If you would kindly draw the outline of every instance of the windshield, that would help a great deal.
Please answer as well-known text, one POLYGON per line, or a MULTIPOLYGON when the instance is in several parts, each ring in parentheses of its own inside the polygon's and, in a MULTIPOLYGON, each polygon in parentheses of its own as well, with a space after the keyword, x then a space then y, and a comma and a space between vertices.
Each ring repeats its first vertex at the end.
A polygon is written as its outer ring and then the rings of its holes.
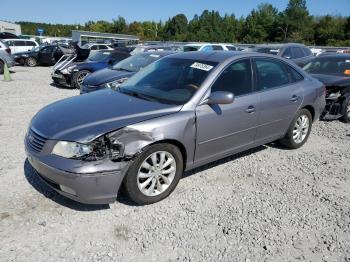
POLYGON ((162 57, 158 54, 142 53, 141 54, 137 54, 126 59, 120 62, 113 66, 113 69, 118 70, 133 72, 137 72, 141 70, 143 68, 162 57))
POLYGON ((199 50, 201 46, 184 46, 183 49, 184 52, 194 51, 198 51, 199 50))
POLYGON ((186 103, 198 90, 210 72, 218 64, 210 61, 204 61, 166 57, 153 63, 141 71, 136 74, 119 87, 120 92, 144 98, 146 97, 151 100, 157 101, 161 103, 180 105, 186 103))
POLYGON ((330 74, 342 76, 350 76, 350 57, 346 58, 342 57, 324 57, 320 58, 317 58, 305 65, 303 69, 308 73, 315 74, 330 74))
POLYGON ((95 53, 89 57, 89 60, 92 61, 101 61, 105 59, 109 56, 110 56, 111 53, 109 52, 97 52, 95 53))

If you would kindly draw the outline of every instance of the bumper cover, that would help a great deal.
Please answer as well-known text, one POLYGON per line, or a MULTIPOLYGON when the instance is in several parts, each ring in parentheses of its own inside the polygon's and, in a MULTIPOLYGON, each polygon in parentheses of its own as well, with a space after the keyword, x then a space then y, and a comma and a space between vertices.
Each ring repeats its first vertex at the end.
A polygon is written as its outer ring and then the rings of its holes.
MULTIPOLYGON (((117 162, 114 170, 105 170, 103 164, 99 167, 102 171, 91 173, 76 173, 59 169, 59 168, 51 166, 45 163, 26 146, 26 152, 29 162, 39 176, 47 185, 60 194, 78 202, 88 204, 108 204, 115 201, 128 166, 128 162, 117 162)), ((67 160, 68 164, 72 160, 67 160)))
POLYGON ((54 83, 62 86, 73 87, 72 80, 72 75, 63 74, 59 72, 53 72, 51 75, 52 79, 54 82, 54 83))

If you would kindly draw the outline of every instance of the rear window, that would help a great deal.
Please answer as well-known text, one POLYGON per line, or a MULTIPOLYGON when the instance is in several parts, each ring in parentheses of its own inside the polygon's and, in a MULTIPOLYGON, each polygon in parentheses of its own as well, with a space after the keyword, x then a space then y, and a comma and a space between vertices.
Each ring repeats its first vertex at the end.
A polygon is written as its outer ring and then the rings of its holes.
POLYGON ((292 47, 291 50, 292 54, 292 58, 295 59, 304 57, 305 55, 301 48, 299 47, 292 47))
POLYGON ((306 56, 308 56, 312 55, 312 53, 310 49, 308 48, 303 48, 303 50, 306 56))
POLYGON ((280 51, 280 47, 264 47, 262 48, 256 48, 254 51, 261 53, 271 54, 274 55, 278 55, 280 51))
POLYGON ((201 46, 184 46, 183 49, 184 52, 193 51, 198 51, 200 47, 201 46))

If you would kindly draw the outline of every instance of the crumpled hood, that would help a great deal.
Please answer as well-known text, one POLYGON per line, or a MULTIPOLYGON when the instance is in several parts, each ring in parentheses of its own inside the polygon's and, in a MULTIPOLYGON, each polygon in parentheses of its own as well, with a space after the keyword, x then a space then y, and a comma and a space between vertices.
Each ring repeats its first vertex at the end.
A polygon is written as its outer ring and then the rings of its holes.
POLYGON ((85 78, 84 83, 84 84, 93 86, 97 86, 116 80, 123 78, 128 78, 135 74, 134 72, 130 72, 114 70, 110 68, 106 68, 97 71, 90 75, 85 78))
POLYGON ((350 85, 350 77, 333 75, 317 74, 311 74, 311 76, 322 82, 324 85, 329 86, 343 86, 350 85))
POLYGON ((177 112, 181 109, 181 106, 168 105, 144 100, 117 92, 109 89, 94 92, 92 93, 73 97, 58 101, 43 108, 32 118, 31 126, 34 131, 49 139, 60 140, 83 142, 88 142, 103 134, 122 128, 126 126, 154 118, 177 112))

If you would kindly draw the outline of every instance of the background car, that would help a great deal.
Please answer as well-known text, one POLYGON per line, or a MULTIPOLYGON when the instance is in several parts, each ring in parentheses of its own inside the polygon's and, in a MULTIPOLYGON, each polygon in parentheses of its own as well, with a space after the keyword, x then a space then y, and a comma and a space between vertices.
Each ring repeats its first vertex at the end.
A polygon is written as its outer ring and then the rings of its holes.
POLYGON ((90 56, 91 56, 97 52, 97 51, 102 50, 113 50, 113 49, 110 45, 106 44, 92 43, 87 43, 83 45, 82 48, 86 49, 90 49, 90 56))
POLYGON ((233 45, 229 44, 216 44, 202 43, 199 43, 195 44, 188 44, 183 46, 183 51, 187 52, 188 51, 240 51, 239 48, 233 45))
POLYGON ((305 65, 303 69, 315 78, 324 83, 326 90, 326 106, 322 116, 323 119, 327 120, 340 119, 347 123, 350 123, 350 54, 342 54, 330 53, 330 54, 319 56, 312 61, 305 65))
POLYGON ((116 88, 125 81, 133 75, 145 67, 161 58, 174 53, 175 52, 169 51, 161 51, 159 52, 151 52, 139 53, 123 60, 111 67, 108 67, 91 74, 86 77, 83 82, 80 89, 80 94, 87 93, 105 88, 116 88))
POLYGON ((303 66, 314 58, 314 56, 310 50, 309 48, 302 44, 299 44, 290 43, 286 44, 276 44, 260 45, 250 49, 247 51, 250 51, 269 54, 280 56, 284 58, 292 60, 294 62, 301 67, 303 67, 303 66))
POLYGON ((80 87, 84 79, 90 74, 98 70, 111 66, 120 61, 130 56, 130 53, 121 52, 113 50, 102 50, 97 52, 93 55, 88 58, 85 62, 81 62, 73 64, 61 70, 56 70, 52 76, 52 78, 56 84, 72 87, 80 89, 80 87))
POLYGON ((39 46, 34 48, 30 51, 26 52, 22 52, 14 54, 13 56, 17 64, 24 65, 34 67, 38 65, 49 65, 49 66, 53 65, 62 57, 63 53, 62 49, 57 45, 46 45, 42 46, 39 46))
POLYGON ((7 32, 0 32, 0 39, 19 39, 17 38, 19 37, 14 34, 7 32))
POLYGON ((33 48, 39 46, 39 45, 36 41, 32 40, 24 39, 4 39, 3 42, 4 42, 8 45, 11 50, 12 54, 29 51, 33 48))
POLYGON ((139 45, 134 48, 131 52, 131 55, 134 55, 140 53, 146 52, 163 51, 170 51, 172 50, 172 46, 168 45, 156 45, 151 44, 147 45, 139 45))
POLYGON ((0 49, 0 74, 3 74, 4 72, 4 68, 5 62, 9 68, 13 66, 14 66, 15 63, 13 58, 7 51, 0 49))
POLYGON ((241 52, 180 52, 156 61, 137 73, 115 90, 107 89, 58 101, 41 110, 33 117, 25 139, 25 147, 29 162, 46 184, 62 195, 83 203, 104 204, 114 202, 122 184, 128 196, 138 204, 151 204, 166 198, 174 190, 184 171, 191 169, 245 150, 278 140, 288 148, 295 149, 305 145, 311 131, 312 124, 321 114, 324 104, 324 89, 322 83, 310 77, 293 63, 284 59, 264 54, 259 55, 241 52))

